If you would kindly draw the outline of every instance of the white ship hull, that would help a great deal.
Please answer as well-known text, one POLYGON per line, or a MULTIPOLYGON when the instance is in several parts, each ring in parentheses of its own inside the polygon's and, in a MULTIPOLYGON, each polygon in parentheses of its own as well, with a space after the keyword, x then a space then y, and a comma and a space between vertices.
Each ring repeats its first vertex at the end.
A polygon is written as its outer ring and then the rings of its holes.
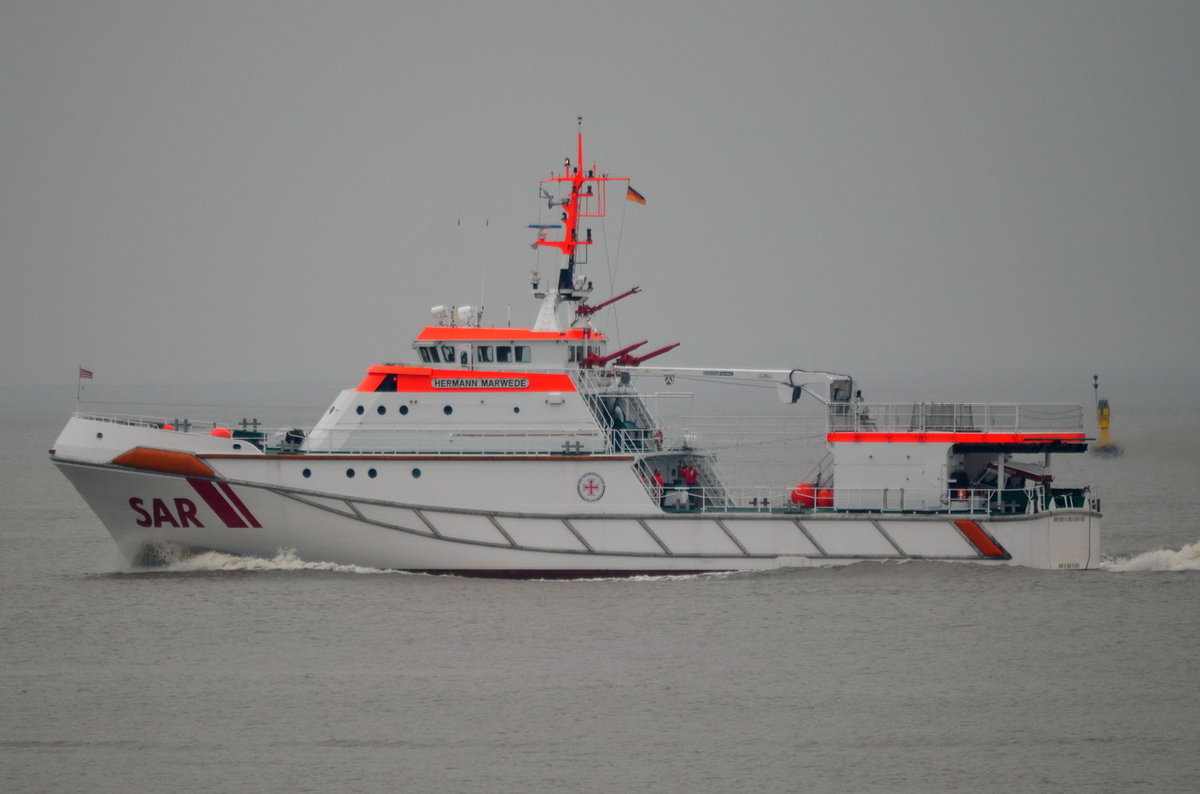
POLYGON ((575 576, 751 570, 906 559, 962 561, 1056 569, 1086 569, 1099 564, 1099 515, 1089 510, 1069 509, 1014 516, 956 514, 828 512, 778 509, 666 513, 653 503, 632 473, 628 456, 555 456, 499 459, 495 457, 261 455, 254 451, 190 453, 179 448, 194 438, 200 448, 214 446, 209 438, 146 428, 124 427, 77 417, 64 430, 54 460, 111 533, 122 554, 131 561, 146 560, 147 550, 166 544, 268 558, 286 549, 305 560, 417 571, 518 576, 575 576), (176 452, 212 467, 212 477, 141 469, 113 463, 114 449, 160 449, 173 442, 176 452), (577 488, 592 475, 605 491, 595 502, 581 501, 577 488), (78 442, 104 432, 113 447, 95 446, 89 455, 78 442))
POLYGON ((536 223, 534 249, 558 260, 548 272, 530 272, 530 292, 541 304, 532 328, 482 325, 482 308, 438 305, 402 360, 371 365, 357 386, 343 390, 311 428, 258 433, 259 421, 242 419, 242 431, 214 424, 207 433, 187 420, 78 414, 68 422, 50 455, 104 523, 129 560, 145 559, 145 550, 165 543, 263 557, 286 549, 307 560, 419 571, 528 576, 561 576, 754 570, 875 560, 933 559, 1081 570, 1099 565, 1099 504, 1089 487, 1061 487, 1053 480, 1051 454, 1087 451, 1079 405, 946 402, 868 403, 849 375, 802 370, 640 366, 678 347, 678 342, 646 350, 644 340, 612 350, 594 315, 640 288, 592 304, 593 283, 584 273, 595 219, 605 218, 609 185, 637 204, 646 200, 623 178, 584 163, 582 132, 560 171, 540 180, 538 192, 554 220, 536 223), (764 416, 718 401, 708 417, 694 411, 697 394, 674 387, 677 378, 779 398, 791 415, 764 416), (804 395, 821 402, 826 458, 804 462, 802 440, 819 434, 792 426, 804 395), (724 471, 717 458, 740 446, 743 457, 735 472, 724 471))

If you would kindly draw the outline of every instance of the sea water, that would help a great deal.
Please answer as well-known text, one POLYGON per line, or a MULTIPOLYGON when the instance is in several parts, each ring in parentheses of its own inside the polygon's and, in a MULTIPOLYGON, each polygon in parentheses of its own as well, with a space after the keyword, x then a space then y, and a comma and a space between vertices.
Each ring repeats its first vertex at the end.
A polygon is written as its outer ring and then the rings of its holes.
MULTIPOLYGON (((892 563, 747 574, 561 582, 486 580, 427 576, 299 561, 285 552, 268 561, 202 553, 153 569, 134 569, 119 559, 108 534, 46 457, 73 404, 73 392, 9 388, 2 395, 4 454, 0 459, 0 791, 416 791, 427 792, 1194 791, 1200 778, 1200 528, 1191 494, 1200 476, 1200 422, 1166 407, 1114 405, 1122 457, 1057 456, 1057 480, 1097 484, 1104 509, 1105 566, 1099 571, 1059 572, 945 563, 892 563)), ((328 390, 210 389, 189 408, 191 419, 240 418, 260 403, 285 406, 279 424, 311 425, 333 395, 328 390)), ((145 389, 147 413, 170 412, 183 401, 173 389, 145 389)))

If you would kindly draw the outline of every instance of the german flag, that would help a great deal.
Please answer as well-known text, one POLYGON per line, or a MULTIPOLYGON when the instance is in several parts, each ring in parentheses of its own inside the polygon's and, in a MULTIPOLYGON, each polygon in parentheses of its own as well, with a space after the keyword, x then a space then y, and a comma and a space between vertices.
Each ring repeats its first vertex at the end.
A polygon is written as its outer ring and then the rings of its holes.
POLYGON ((645 197, 631 186, 627 187, 626 199, 642 205, 646 205, 646 201, 645 197))

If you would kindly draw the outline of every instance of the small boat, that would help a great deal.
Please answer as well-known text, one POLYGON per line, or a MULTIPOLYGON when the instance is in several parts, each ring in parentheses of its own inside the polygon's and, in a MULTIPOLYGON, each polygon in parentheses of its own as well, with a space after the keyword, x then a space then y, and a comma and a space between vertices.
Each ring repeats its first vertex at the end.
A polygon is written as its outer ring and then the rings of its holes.
POLYGON ((592 304, 593 284, 584 273, 593 239, 587 224, 606 215, 608 194, 645 204, 626 179, 585 164, 581 130, 572 157, 538 185, 553 222, 534 224, 535 246, 555 259, 552 273, 533 272, 529 286, 540 307, 529 328, 485 326, 474 307, 439 306, 401 361, 370 366, 360 383, 341 392, 312 428, 268 431, 76 409, 50 451, 51 459, 99 517, 125 557, 136 564, 171 546, 269 558, 286 549, 301 559, 409 571, 532 578, 683 574, 917 559, 1069 570, 1099 566, 1100 503, 1088 486, 1059 487, 1051 474, 1051 455, 1087 451, 1081 405, 941 402, 867 402, 850 375, 794 368, 678 367, 645 363, 674 349, 674 343, 641 353, 645 341, 613 349, 596 320, 610 304, 638 293, 638 288, 592 304), (697 389, 708 383, 740 387, 760 407, 724 409, 709 419, 677 406, 693 404, 697 389), (779 455, 768 463, 759 452, 769 446, 779 455), (817 427, 805 437, 800 418, 817 427))

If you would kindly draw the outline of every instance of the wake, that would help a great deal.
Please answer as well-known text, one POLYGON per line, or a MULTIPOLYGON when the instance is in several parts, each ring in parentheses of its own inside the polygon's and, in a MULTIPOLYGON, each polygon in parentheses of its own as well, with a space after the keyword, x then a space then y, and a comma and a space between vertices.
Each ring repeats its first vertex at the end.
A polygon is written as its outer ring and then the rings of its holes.
POLYGON ((315 571, 360 574, 392 574, 403 573, 394 570, 324 562, 311 562, 300 559, 294 549, 280 549, 273 558, 242 556, 213 551, 199 551, 178 547, 160 547, 155 550, 157 556, 156 565, 169 572, 216 572, 315 571))
POLYGON ((1192 544, 1183 546, 1180 550, 1162 549, 1144 552, 1128 558, 1102 564, 1103 569, 1118 572, 1145 571, 1187 571, 1200 570, 1200 541, 1192 544))

